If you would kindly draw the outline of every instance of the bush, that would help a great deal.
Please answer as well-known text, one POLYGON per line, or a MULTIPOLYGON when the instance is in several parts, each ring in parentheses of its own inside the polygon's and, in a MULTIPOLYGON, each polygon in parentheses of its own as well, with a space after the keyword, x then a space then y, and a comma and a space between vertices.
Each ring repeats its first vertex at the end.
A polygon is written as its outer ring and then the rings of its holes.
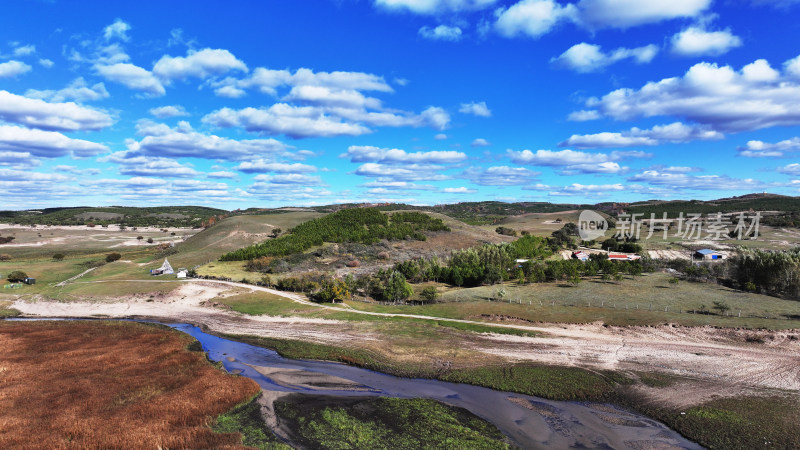
POLYGON ((435 287, 433 286, 429 286, 425 288, 424 288, 421 293, 421 298, 427 301, 431 302, 435 302, 437 299, 439 295, 435 287))
POLYGON ((9 261, 12 259, 11 255, 5 254, 0 254, 0 261, 9 261))
POLYGON ((65 255, 61 253, 55 253, 52 258, 56 261, 60 261, 64 259, 65 257, 65 255))
POLYGON ((154 242, 153 238, 149 238, 147 239, 147 243, 153 244, 152 243, 154 242))
POLYGON ((356 268, 360 266, 360 262, 357 260, 350 260, 352 261, 348 261, 346 265, 351 268, 356 268))
POLYGON ((118 260, 122 257, 121 256, 119 253, 111 253, 106 256, 105 261, 110 263, 118 260))
POLYGON ((25 272, 21 271, 13 271, 7 277, 8 281, 13 282, 21 282, 27 278, 28 278, 28 276, 25 272))

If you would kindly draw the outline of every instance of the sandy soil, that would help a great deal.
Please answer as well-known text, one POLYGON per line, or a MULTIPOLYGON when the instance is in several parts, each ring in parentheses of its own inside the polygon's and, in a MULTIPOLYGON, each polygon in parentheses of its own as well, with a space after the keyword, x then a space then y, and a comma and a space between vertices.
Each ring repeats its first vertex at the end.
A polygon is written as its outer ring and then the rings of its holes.
MULTIPOLYGON (((800 391, 800 331, 760 331, 701 327, 693 328, 668 325, 655 327, 607 327, 601 324, 567 325, 547 325, 493 324, 493 326, 521 328, 540 333, 538 337, 491 334, 453 336, 459 346, 512 361, 530 361, 601 369, 630 370, 665 373, 734 386, 800 391)), ((380 339, 381 335, 367 333, 359 323, 300 317, 248 316, 228 310, 213 307, 215 298, 246 290, 269 292, 295 302, 322 308, 335 308, 311 303, 303 296, 239 283, 201 280, 189 280, 173 291, 153 298, 147 295, 131 296, 98 302, 15 301, 11 306, 30 316, 63 317, 154 317, 165 321, 186 322, 205 325, 214 332, 300 339, 316 342, 353 346, 380 339)), ((400 316, 427 319, 432 317, 404 314, 387 314, 352 310, 353 313, 400 316)), ((485 323, 466 320, 453 320, 464 323, 485 323)))

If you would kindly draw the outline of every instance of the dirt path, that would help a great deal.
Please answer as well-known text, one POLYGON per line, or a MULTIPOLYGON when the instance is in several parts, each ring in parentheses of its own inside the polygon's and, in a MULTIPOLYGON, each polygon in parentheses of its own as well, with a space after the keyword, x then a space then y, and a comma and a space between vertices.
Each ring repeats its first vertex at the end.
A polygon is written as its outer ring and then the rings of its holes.
MULTIPOLYGON (((670 326, 648 327, 607 327, 601 324, 567 325, 546 324, 538 325, 492 324, 496 327, 521 329, 539 333, 536 338, 501 334, 464 335, 452 344, 512 361, 530 361, 604 369, 651 371, 721 382, 725 384, 800 391, 800 331, 776 332, 699 327, 695 328, 670 326)), ((244 290, 265 292, 286 298, 299 304, 330 310, 343 311, 341 307, 312 303, 305 296, 235 282, 191 280, 182 284, 172 292, 155 299, 145 295, 101 302, 16 301, 12 306, 26 315, 48 317, 152 317, 167 321, 202 324, 219 333, 245 334, 298 339, 352 346, 385 338, 375 332, 366 331, 362 322, 299 317, 250 316, 209 306, 210 300, 244 290)), ((347 309, 348 312, 373 316, 398 317, 487 325, 486 322, 443 318, 420 315, 383 313, 347 309)))

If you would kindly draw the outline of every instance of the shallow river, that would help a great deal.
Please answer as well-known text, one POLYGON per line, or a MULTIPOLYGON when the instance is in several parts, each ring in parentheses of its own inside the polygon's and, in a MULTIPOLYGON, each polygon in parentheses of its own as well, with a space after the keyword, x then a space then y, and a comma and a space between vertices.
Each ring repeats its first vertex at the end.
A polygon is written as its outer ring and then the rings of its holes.
POLYGON ((566 448, 660 449, 679 448, 696 449, 703 448, 656 421, 607 404, 551 401, 535 397, 461 384, 422 379, 401 378, 338 363, 287 359, 270 350, 205 334, 200 328, 186 324, 168 324, 173 328, 191 335, 199 341, 212 360, 221 362, 228 371, 242 374, 256 381, 266 391, 341 396, 355 396, 374 395, 404 398, 430 398, 455 406, 464 408, 494 424, 516 444, 523 448, 566 448), (329 375, 354 382, 362 387, 357 390, 344 390, 335 386, 312 385, 291 382, 292 377, 301 378, 309 372, 329 375))

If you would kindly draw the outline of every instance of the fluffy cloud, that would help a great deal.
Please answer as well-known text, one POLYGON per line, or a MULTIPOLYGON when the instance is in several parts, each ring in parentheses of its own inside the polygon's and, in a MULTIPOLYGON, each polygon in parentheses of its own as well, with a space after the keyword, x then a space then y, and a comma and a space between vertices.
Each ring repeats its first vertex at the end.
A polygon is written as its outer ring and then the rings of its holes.
POLYGON ((792 163, 778 169, 778 172, 789 175, 794 176, 800 176, 800 164, 796 163, 792 163))
POLYGON ((324 87, 334 90, 343 90, 393 92, 393 90, 382 77, 369 73, 340 71, 330 72, 315 72, 306 68, 301 68, 292 73, 288 70, 275 70, 259 67, 254 69, 249 77, 242 79, 237 79, 229 77, 211 84, 218 95, 225 93, 233 97, 244 95, 246 89, 254 89, 262 93, 276 96, 278 88, 289 86, 293 87, 304 86, 324 87))
POLYGON ((384 9, 395 11, 407 11, 419 14, 434 14, 446 12, 454 12, 476 10, 486 8, 495 4, 497 0, 375 0, 375 5, 384 9))
POLYGON ((278 103, 266 108, 257 109, 251 107, 240 110, 224 108, 209 114, 203 118, 204 122, 221 127, 241 127, 248 131, 271 135, 284 134, 292 138, 347 136, 356 136, 372 132, 368 126, 380 126, 397 127, 410 126, 414 127, 427 126, 439 130, 444 129, 451 119, 445 110, 437 107, 430 107, 417 115, 409 113, 395 112, 371 111, 361 108, 334 107, 330 106, 297 106, 284 103, 278 103))
POLYGON ((148 96, 153 97, 162 96, 166 93, 165 89, 161 82, 149 71, 141 67, 128 63, 117 63, 109 65, 96 65, 95 69, 99 75, 110 81, 121 84, 131 89, 144 92, 148 96))
POLYGON ((322 185, 323 181, 319 176, 315 176, 297 173, 284 173, 277 175, 259 175, 255 177, 255 181, 265 182, 278 185, 294 185, 313 186, 322 185))
POLYGON ((31 70, 31 66, 19 61, 12 60, 0 64, 0 78, 8 78, 17 76, 25 73, 31 70))
POLYGON ((648 63, 655 57, 658 52, 658 47, 653 44, 641 47, 629 49, 627 48, 619 48, 608 53, 603 52, 600 46, 586 43, 580 43, 573 46, 556 58, 551 59, 551 63, 579 72, 585 73, 599 70, 616 62, 625 59, 630 58, 639 64, 648 63))
POLYGON ((693 17, 697 17, 711 6, 712 0, 649 0, 645 1, 637 0, 579 0, 578 7, 580 14, 580 21, 589 28, 604 28, 608 27, 625 28, 673 19, 693 17))
POLYGON ((114 39, 119 39, 124 41, 128 41, 129 39, 127 32, 131 29, 130 25, 118 18, 115 22, 109 25, 104 28, 104 38, 108 41, 114 39))
POLYGON ((486 102, 472 102, 470 103, 462 103, 459 109, 459 112, 465 114, 471 114, 476 116, 485 117, 490 117, 492 113, 488 107, 487 108, 486 102))
POLYGON ((427 39, 434 40, 438 40, 455 42, 462 38, 462 31, 460 27, 456 26, 438 25, 437 27, 433 28, 426 26, 421 27, 418 32, 419 35, 427 39))
POLYGON ((409 153, 400 149, 393 149, 381 148, 370 146, 350 146, 346 153, 341 154, 340 157, 345 158, 349 158, 351 162, 407 163, 420 164, 453 164, 465 161, 467 157, 466 153, 454 151, 434 151, 409 153))
POLYGON ((153 108, 149 110, 150 114, 158 118, 165 118, 185 116, 189 115, 182 106, 178 105, 168 105, 164 106, 153 108))
POLYGON ((56 102, 61 102, 69 100, 74 100, 80 102, 95 101, 104 99, 109 97, 109 94, 102 82, 89 86, 83 78, 79 77, 73 81, 65 88, 58 90, 40 90, 30 89, 26 91, 25 96, 31 98, 36 98, 56 102))
POLYGON ((614 152, 610 154, 598 153, 589 153, 570 150, 553 151, 549 150, 538 150, 534 152, 527 150, 518 152, 509 150, 508 155, 514 164, 559 167, 561 175, 587 174, 617 174, 627 171, 628 167, 619 165, 616 161, 626 158, 635 157, 641 158, 651 156, 642 152, 614 152))
POLYGON ((120 164, 119 172, 123 175, 134 176, 172 178, 178 178, 195 177, 199 175, 197 171, 190 167, 168 158, 150 157, 117 158, 113 161, 120 164))
POLYGON ((36 51, 36 46, 28 44, 30 45, 22 45, 15 47, 13 51, 13 55, 18 57, 21 56, 28 56, 34 54, 36 51))
POLYGON ((724 138, 723 134, 709 129, 705 126, 697 126, 687 125, 679 122, 666 125, 658 125, 648 129, 641 129, 634 127, 628 131, 612 133, 606 132, 584 135, 573 135, 565 141, 560 143, 560 147, 593 148, 616 148, 640 146, 653 146, 668 142, 675 143, 680 143, 698 140, 716 140, 724 138))
POLYGON ((567 119, 571 121, 575 121, 579 122, 586 121, 590 121, 600 119, 602 116, 598 111, 594 110, 581 110, 570 113, 567 118, 567 119))
POLYGON ((228 171, 216 171, 214 172, 206 173, 207 178, 226 179, 233 179, 237 178, 238 175, 234 172, 228 171))
POLYGON ((145 137, 139 141, 132 141, 128 143, 129 150, 136 154, 152 156, 187 157, 210 159, 237 160, 248 160, 281 153, 287 150, 287 146, 279 141, 271 139, 237 140, 195 132, 188 123, 182 122, 173 128, 147 121, 141 121, 137 126, 139 134, 145 137))
POLYGON ((272 172, 286 174, 296 174, 316 172, 318 170, 315 166, 297 163, 292 164, 272 162, 261 160, 257 160, 255 161, 246 161, 237 166, 236 169, 242 172, 249 173, 255 173, 272 172))
POLYGON ((443 194, 444 193, 457 194, 470 194, 475 193, 478 191, 476 189, 472 189, 464 187, 451 187, 442 189, 443 194))
POLYGON ((732 49, 742 45, 741 39, 733 34, 729 29, 718 31, 707 31, 703 26, 693 26, 687 28, 673 36, 671 40, 671 51, 676 54, 684 56, 698 56, 709 55, 716 56, 726 53, 732 49))
POLYGON ((248 67, 227 50, 207 48, 199 51, 189 51, 186 57, 173 57, 165 55, 153 66, 153 74, 164 80, 183 80, 191 77, 198 78, 206 78, 212 76, 219 76, 231 71, 248 72, 248 67))
POLYGON ((554 196, 578 196, 601 197, 609 195, 609 193, 627 190, 627 188, 621 184, 605 184, 599 185, 593 184, 587 185, 576 183, 570 185, 561 187, 544 185, 539 184, 537 185, 523 187, 524 190, 549 191, 549 195, 554 196))
POLYGON ((720 190, 751 191, 764 185, 759 181, 752 179, 737 179, 726 176, 714 175, 706 175, 698 176, 688 175, 684 173, 675 173, 653 170, 647 170, 629 177, 627 181, 638 182, 643 182, 653 185, 666 187, 676 190, 720 190))
POLYGON ((329 87, 319 86, 302 85, 293 87, 289 93, 282 99, 285 101, 293 101, 306 104, 334 107, 353 108, 360 108, 381 109, 381 103, 378 99, 366 96, 356 90, 348 89, 333 89, 329 87))
POLYGON ((794 77, 792 59, 784 65, 784 74, 770 79, 770 73, 775 72, 766 61, 760 60, 737 72, 730 67, 707 63, 700 63, 691 67, 683 77, 667 78, 657 82, 650 82, 640 89, 618 89, 600 98, 592 98, 586 104, 604 115, 619 120, 629 120, 643 117, 666 116, 677 116, 719 132, 739 132, 777 126, 790 126, 800 124, 800 111, 796 106, 800 101, 800 85, 794 77))
POLYGON ((561 4, 555 0, 523 0, 507 8, 500 8, 495 13, 497 19, 494 25, 498 32, 507 37, 525 35, 536 38, 546 34, 562 23, 573 23, 591 30, 603 28, 626 28, 673 19, 698 16, 710 6, 712 0, 581 0, 576 3, 561 4))
POLYGON ((507 8, 498 9, 495 13, 496 17, 495 27, 499 33, 507 37, 526 35, 532 37, 538 37, 548 32, 561 22, 578 20, 578 11, 574 4, 561 5, 553 0, 523 0, 507 8))
POLYGON ((442 168, 442 166, 422 164, 395 165, 375 163, 366 163, 357 168, 354 173, 357 175, 374 178, 380 181, 436 181, 449 179, 450 177, 439 172, 442 168))
POLYGON ((487 168, 471 168, 465 171, 461 176, 478 185, 489 186, 505 186, 524 185, 528 184, 541 173, 532 171, 526 168, 503 166, 492 166, 487 168))
POLYGON ((739 156, 755 158, 766 157, 781 157, 785 156, 789 153, 800 151, 800 137, 796 137, 785 140, 775 143, 768 143, 757 140, 747 141, 746 146, 737 148, 739 156))
POLYGON ((35 156, 53 158, 68 155, 83 157, 94 156, 110 150, 104 145, 84 140, 70 138, 58 132, 37 130, 8 125, 0 125, 0 151, 25 152, 35 156))
POLYGON ((13 94, 0 89, 0 120, 46 130, 63 131, 98 130, 112 125, 114 121, 110 115, 100 110, 78 105, 72 102, 60 103, 51 103, 38 99, 33 99, 13 94))
POLYGON ((369 133, 369 128, 360 124, 344 122, 340 119, 325 114, 320 108, 312 107, 298 107, 283 103, 279 103, 267 108, 258 109, 250 107, 240 110, 225 108, 211 113, 203 118, 204 122, 220 127, 241 127, 248 131, 271 135, 284 134, 293 138, 346 136, 354 136, 369 133))
POLYGON ((472 141, 471 146, 471 147, 475 148, 492 146, 491 145, 491 144, 488 140, 481 138, 477 138, 472 141))

